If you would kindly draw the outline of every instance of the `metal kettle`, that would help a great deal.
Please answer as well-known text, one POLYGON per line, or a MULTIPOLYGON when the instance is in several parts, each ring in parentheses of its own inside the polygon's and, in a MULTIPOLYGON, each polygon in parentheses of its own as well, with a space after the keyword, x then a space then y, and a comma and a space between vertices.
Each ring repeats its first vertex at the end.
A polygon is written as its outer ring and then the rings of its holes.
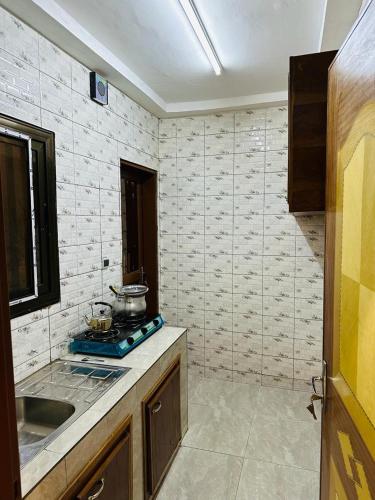
POLYGON ((95 302, 94 305, 104 305, 109 308, 109 312, 104 309, 100 309, 99 314, 94 314, 92 303, 91 305, 92 315, 90 318, 86 315, 84 317, 86 323, 92 331, 100 331, 105 332, 111 329, 112 321, 112 305, 108 303, 104 302, 95 302))
POLYGON ((120 315, 127 318, 133 318, 143 316, 146 312, 146 303, 145 296, 149 289, 146 285, 140 284, 135 284, 133 285, 127 285, 123 286, 119 289, 117 289, 112 286, 109 287, 112 292, 116 295, 116 298, 112 304, 113 315, 116 316, 120 315))

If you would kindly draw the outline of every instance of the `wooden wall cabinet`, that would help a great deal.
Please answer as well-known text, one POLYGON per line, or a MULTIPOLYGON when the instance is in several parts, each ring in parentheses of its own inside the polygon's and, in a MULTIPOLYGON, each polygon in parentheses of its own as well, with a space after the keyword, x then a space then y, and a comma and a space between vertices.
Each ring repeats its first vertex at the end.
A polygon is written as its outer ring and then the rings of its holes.
POLYGON ((180 364, 178 360, 161 380, 144 402, 144 427, 145 447, 144 451, 145 471, 145 499, 154 498, 154 497, 177 451, 181 438, 180 379, 180 364))
POLYGON ((327 103, 328 69, 338 51, 330 51, 319 53, 290 57, 289 80, 289 134, 288 157, 288 195, 289 211, 294 213, 319 212, 325 210, 326 143, 327 103))

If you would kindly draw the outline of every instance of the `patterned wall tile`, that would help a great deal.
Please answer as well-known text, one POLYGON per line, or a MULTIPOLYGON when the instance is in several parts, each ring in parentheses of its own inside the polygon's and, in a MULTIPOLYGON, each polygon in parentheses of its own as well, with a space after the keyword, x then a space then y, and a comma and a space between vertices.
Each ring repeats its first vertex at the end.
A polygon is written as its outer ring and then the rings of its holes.
POLYGON ((222 133, 224 134, 207 135, 204 142, 205 144, 205 155, 231 155, 234 151, 234 133, 222 133))
POLYGON ((275 129, 275 128, 279 129, 286 128, 287 130, 288 124, 288 110, 287 106, 282 106, 280 107, 266 108, 266 128, 269 129, 275 129))
MULTIPOLYGON (((88 69, 5 11, 0 8, 0 102, 4 112, 54 131, 56 135, 58 222, 61 280, 61 302, 49 309, 48 341, 31 359, 18 347, 15 373, 18 381, 66 351, 69 333, 83 326, 81 317, 95 298, 112 298, 107 286, 121 283, 121 219, 119 213, 120 157, 158 170, 160 161, 160 278, 162 310, 170 323, 189 327, 189 367, 208 377, 302 389, 312 375, 320 372, 319 356, 322 337, 322 299, 324 220, 321 216, 293 217, 289 215, 285 197, 287 184, 287 108, 283 106, 270 108, 159 120, 110 84, 108 108, 100 108, 89 99, 88 69), (102 269, 103 257, 110 258, 110 268, 102 269)), ((42 312, 12 321, 12 331, 48 319, 42 312)), ((37 326, 30 329, 30 352, 38 343, 37 326)))
POLYGON ((238 112, 235 113, 235 132, 241 132, 253 130, 261 130, 265 129, 266 109, 256 109, 238 112))
POLYGON ((40 126, 41 124, 41 111, 39 107, 13 95, 0 91, 0 105, 2 113, 33 124, 40 126))
POLYGON ((177 137, 183 137, 200 136, 204 135, 204 117, 182 117, 172 121, 176 122, 177 137))
POLYGON ((24 100, 32 104, 39 105, 40 103, 40 91, 39 72, 35 67, 5 51, 0 49, 0 72, 1 76, 0 83, 0 89, 1 91, 24 100))
MULTIPOLYGON (((55 133, 56 159, 58 231, 61 289, 61 301, 47 309, 12 320, 12 329, 16 380, 20 379, 67 352, 70 335, 85 327, 81 317, 90 310, 90 301, 105 298, 111 300, 108 284, 120 284, 122 280, 122 257, 120 203, 120 157, 158 169, 159 155, 158 119, 109 84, 109 106, 101 107, 89 99, 89 70, 0 7, 0 103, 2 112, 31 123, 39 125, 55 133), (102 258, 110 259, 110 267, 102 269, 102 258)), ((176 253, 175 286, 177 291, 177 257, 176 253)), ((171 154, 176 156, 176 143, 171 154)))
POLYGON ((38 55, 39 49, 39 34, 33 30, 14 16, 3 10, 0 14, 1 37, 0 38, 1 47, 24 62, 39 69, 39 59, 38 55))
POLYGON ((172 159, 161 159, 161 187, 165 196, 172 196, 171 202, 161 201, 161 228, 162 262, 169 264, 161 270, 163 288, 177 290, 179 311, 178 320, 180 325, 199 327, 192 336, 189 366, 194 369, 203 365, 206 377, 241 381, 301 390, 306 387, 306 369, 299 372, 294 369, 293 361, 314 362, 315 356, 321 356, 322 260, 324 249, 324 221, 321 216, 304 216, 296 218, 290 214, 286 198, 287 182, 287 106, 175 119, 160 120, 161 157, 170 155, 172 159), (168 248, 177 253, 178 273, 176 283, 175 257, 167 260, 168 248), (227 354, 231 349, 234 353, 232 362, 227 354), (197 143, 196 152, 188 146, 197 143), (175 222, 176 204, 179 216, 175 222), (201 149, 202 143, 205 147, 204 158, 201 149), (178 236, 177 251, 174 234, 178 236), (174 188, 177 180, 177 195, 174 188))
POLYGON ((41 72, 46 74, 63 84, 71 88, 72 84, 72 59, 71 57, 45 38, 40 35, 39 42, 39 63, 41 72))
POLYGON ((228 133, 234 132, 234 113, 224 113, 222 114, 218 113, 214 115, 208 116, 205 120, 205 135, 215 134, 219 134, 228 133))

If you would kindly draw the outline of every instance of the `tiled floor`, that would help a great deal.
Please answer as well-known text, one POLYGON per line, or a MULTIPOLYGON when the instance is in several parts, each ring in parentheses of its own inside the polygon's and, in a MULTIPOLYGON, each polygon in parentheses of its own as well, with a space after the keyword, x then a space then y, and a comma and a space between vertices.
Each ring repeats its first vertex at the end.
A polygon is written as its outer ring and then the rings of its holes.
POLYGON ((207 379, 189 378, 189 429, 159 493, 157 500, 318 500, 319 494, 320 423, 315 423, 307 411, 308 393, 207 379))

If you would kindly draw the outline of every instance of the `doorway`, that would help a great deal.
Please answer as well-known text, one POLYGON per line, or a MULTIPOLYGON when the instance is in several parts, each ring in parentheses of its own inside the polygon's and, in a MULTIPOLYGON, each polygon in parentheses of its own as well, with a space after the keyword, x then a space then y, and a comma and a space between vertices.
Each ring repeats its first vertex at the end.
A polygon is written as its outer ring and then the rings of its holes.
POLYGON ((158 299, 158 257, 157 234, 157 172, 143 166, 127 161, 121 161, 121 207, 123 251, 122 255, 123 273, 123 284, 137 283, 141 281, 146 281, 149 288, 146 298, 148 315, 157 315, 159 306, 158 299))

